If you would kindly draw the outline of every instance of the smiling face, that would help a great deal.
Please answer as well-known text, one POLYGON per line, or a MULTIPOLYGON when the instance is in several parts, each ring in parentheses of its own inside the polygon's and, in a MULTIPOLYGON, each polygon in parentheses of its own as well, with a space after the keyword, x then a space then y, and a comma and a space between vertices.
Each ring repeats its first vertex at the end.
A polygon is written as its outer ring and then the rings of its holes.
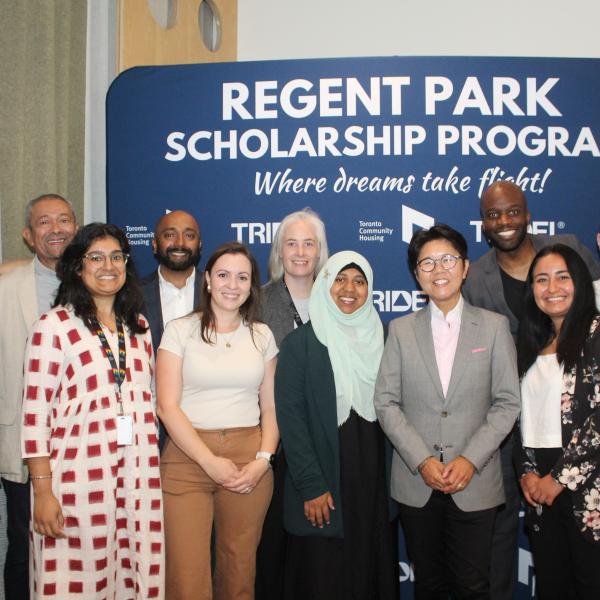
POLYGON ((118 241, 112 237, 105 237, 94 240, 87 250, 86 255, 97 253, 104 255, 104 261, 97 264, 91 260, 85 257, 82 260, 82 265, 80 273, 81 279, 83 284, 95 300, 108 297, 115 296, 125 283, 126 277, 126 262, 113 263, 110 257, 115 253, 121 253, 122 249, 118 241))
POLYGON ((29 226, 23 230, 23 236, 27 244, 35 253, 42 264, 49 268, 54 269, 64 250, 76 233, 77 226, 75 217, 69 205, 62 200, 48 197, 40 200, 34 204, 31 210, 29 226))
POLYGON ((249 259, 241 253, 226 253, 217 259, 209 273, 205 272, 206 281, 210 286, 211 306, 217 317, 219 312, 224 313, 238 312, 240 307, 244 304, 250 295, 252 268, 249 259))
MULTIPOLYGON (((446 271, 439 260, 436 261, 433 270, 429 272, 425 272, 417 266, 415 273, 417 279, 422 289, 445 315, 456 306, 460 297, 462 284, 468 272, 468 260, 458 259, 454 267, 446 271)), ((459 252, 447 239, 435 239, 424 244, 418 256, 417 263, 426 258, 440 259, 445 255, 459 256, 459 252)))
POLYGON ((563 257, 557 254, 549 254, 539 259, 535 267, 532 278, 532 290, 536 304, 541 311, 548 315, 555 325, 555 329, 559 331, 565 317, 573 302, 575 291, 572 278, 563 257))
POLYGON ((516 185, 509 182, 503 182, 492 186, 484 192, 481 203, 482 225, 486 236, 489 240, 491 245, 501 251, 510 252, 518 249, 525 239, 530 218, 523 192, 516 185))
POLYGON ((314 228, 307 222, 303 221, 296 221, 287 225, 284 232, 282 244, 281 255, 285 276, 288 277, 306 278, 307 277, 314 278, 315 274, 315 270, 319 257, 319 246, 314 228))
POLYGON ((157 225, 154 239, 152 243, 155 256, 161 265, 173 271, 184 271, 193 268, 198 262, 200 256, 201 240, 199 227, 197 222, 189 213, 182 211, 174 211, 162 217, 157 225))
POLYGON ((363 306, 367 300, 369 292, 368 283, 364 275, 358 270, 354 268, 348 268, 339 272, 334 281, 330 289, 330 294, 336 305, 343 314, 351 314, 363 306))

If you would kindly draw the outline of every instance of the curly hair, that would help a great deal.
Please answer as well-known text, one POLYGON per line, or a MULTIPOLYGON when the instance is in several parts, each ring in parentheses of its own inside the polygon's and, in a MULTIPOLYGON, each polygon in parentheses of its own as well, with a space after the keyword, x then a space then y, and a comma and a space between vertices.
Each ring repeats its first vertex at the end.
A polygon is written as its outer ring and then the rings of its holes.
MULTIPOLYGON (((92 321, 96 316, 96 307, 91 294, 82 282, 81 273, 83 256, 87 253, 92 243, 96 240, 109 237, 114 238, 118 243, 122 251, 129 254, 130 248, 127 238, 123 231, 115 225, 95 222, 80 228, 64 252, 57 265, 57 274, 61 282, 57 294, 54 305, 72 306, 76 315, 81 318, 88 328, 92 329, 92 321)), ((134 334, 146 332, 147 328, 139 320, 143 305, 143 298, 139 284, 133 259, 129 257, 126 266, 126 279, 124 285, 115 295, 114 309, 116 316, 124 322, 129 330, 134 334)))

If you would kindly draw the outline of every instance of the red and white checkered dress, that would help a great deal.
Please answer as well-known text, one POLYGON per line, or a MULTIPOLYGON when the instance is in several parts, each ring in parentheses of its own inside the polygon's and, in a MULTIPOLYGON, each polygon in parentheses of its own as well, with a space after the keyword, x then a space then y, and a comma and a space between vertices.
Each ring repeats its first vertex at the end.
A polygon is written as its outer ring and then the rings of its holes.
POLYGON ((114 377, 100 341, 71 310, 59 306, 41 317, 31 335, 26 356, 22 440, 24 457, 50 456, 53 492, 60 503, 65 521, 66 539, 55 539, 31 532, 31 598, 114 600, 164 598, 164 546, 157 429, 151 390, 153 364, 150 332, 131 336, 125 331, 127 361, 126 378, 121 387, 124 413, 133 415, 134 443, 129 446, 117 446, 116 422, 118 403, 114 377))

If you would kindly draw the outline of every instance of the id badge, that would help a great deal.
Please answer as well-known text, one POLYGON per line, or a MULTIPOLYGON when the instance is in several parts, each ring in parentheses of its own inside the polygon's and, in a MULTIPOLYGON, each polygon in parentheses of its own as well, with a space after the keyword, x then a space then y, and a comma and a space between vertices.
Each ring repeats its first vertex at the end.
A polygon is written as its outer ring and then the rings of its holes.
POLYGON ((133 442, 133 426, 132 415, 117 415, 117 442, 118 446, 122 446, 131 445, 133 442))

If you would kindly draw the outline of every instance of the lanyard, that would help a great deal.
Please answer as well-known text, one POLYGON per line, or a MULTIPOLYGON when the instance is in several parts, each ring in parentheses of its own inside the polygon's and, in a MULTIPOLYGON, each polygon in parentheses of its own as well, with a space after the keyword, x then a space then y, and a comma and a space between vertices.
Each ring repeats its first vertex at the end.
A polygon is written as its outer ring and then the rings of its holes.
POLYGON ((285 289, 289 297, 290 303, 290 307, 294 315, 294 321, 297 327, 303 326, 303 322, 296 308, 291 295, 287 286, 284 279, 282 277, 282 282, 285 289))
POLYGON ((95 332, 100 340, 106 356, 110 364, 114 378, 119 390, 118 400, 121 405, 121 398, 120 396, 121 386, 126 376, 126 351, 124 329, 121 321, 117 316, 116 321, 118 337, 118 344, 119 364, 117 365, 113 352, 102 328, 96 318, 92 317, 91 322, 95 332))

